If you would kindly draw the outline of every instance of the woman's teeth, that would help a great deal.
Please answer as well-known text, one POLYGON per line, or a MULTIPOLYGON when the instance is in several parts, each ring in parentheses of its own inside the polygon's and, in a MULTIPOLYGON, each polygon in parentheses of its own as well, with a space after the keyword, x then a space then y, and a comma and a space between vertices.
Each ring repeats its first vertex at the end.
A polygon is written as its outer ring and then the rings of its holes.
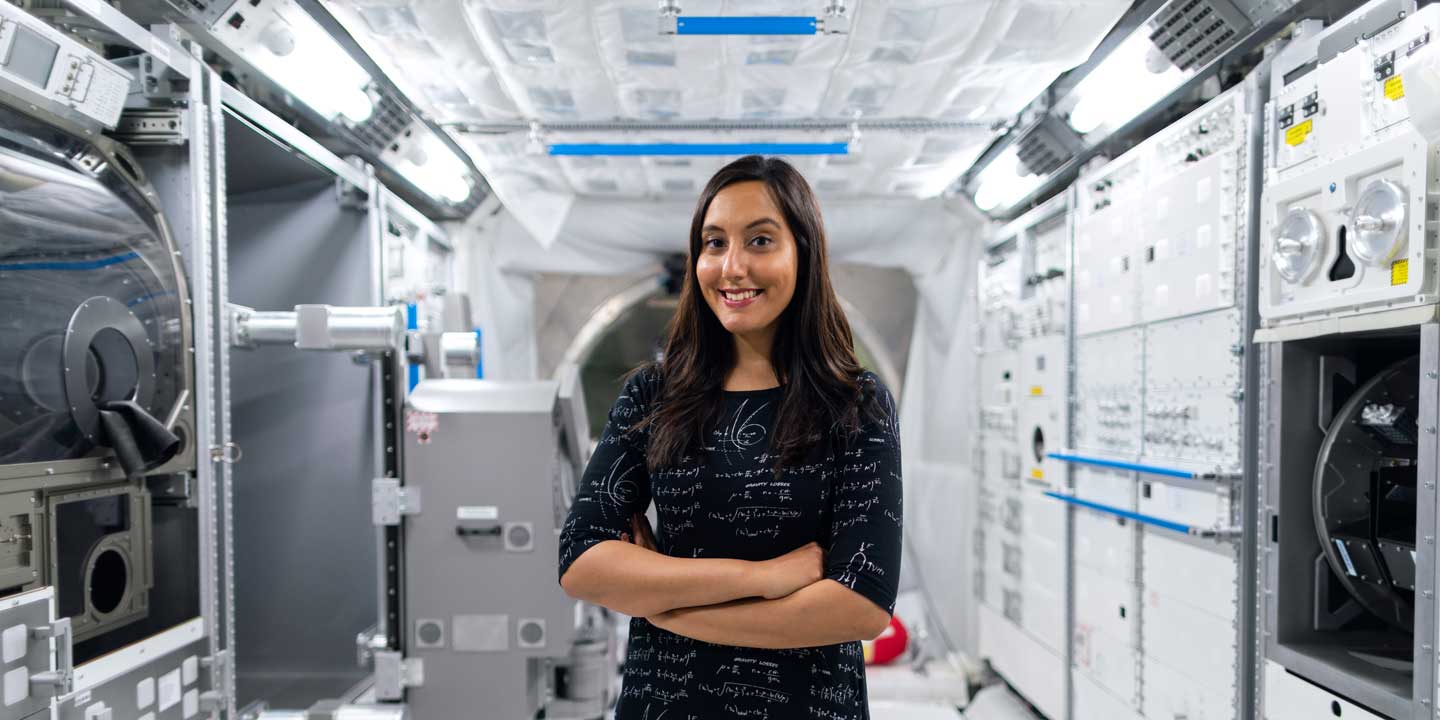
POLYGON ((762 291, 756 290, 750 290, 741 292, 729 291, 722 291, 725 297, 733 301, 743 301, 757 296, 762 291))

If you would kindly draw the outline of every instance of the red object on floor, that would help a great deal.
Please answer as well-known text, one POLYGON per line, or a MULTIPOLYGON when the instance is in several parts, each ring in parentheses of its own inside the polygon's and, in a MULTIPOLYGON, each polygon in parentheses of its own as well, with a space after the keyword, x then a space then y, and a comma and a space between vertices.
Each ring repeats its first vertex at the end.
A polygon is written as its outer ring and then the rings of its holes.
POLYGON ((908 631, 898 617, 892 616, 888 625, 876 639, 862 643, 866 664, 881 665, 889 664, 904 653, 908 644, 908 631))

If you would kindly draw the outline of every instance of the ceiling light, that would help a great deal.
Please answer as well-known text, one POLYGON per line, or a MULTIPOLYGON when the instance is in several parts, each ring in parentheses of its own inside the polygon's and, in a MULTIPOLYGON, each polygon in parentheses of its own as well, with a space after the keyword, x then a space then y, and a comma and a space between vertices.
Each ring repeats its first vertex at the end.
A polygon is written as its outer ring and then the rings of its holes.
POLYGON ((983 211, 1008 208, 1017 203, 1038 187, 1044 179, 1044 176, 1033 174, 1023 168, 1019 161, 1017 145, 1012 144, 992 160, 978 175, 974 201, 977 207, 983 211))
POLYGON ((472 191, 470 170, 466 162, 424 124, 416 120, 382 156, 384 162, 420 190, 438 201, 460 204, 469 198, 472 191))
POLYGON ((740 156, 753 154, 772 155, 844 155, 849 153, 849 142, 833 143, 646 143, 624 144, 588 143, 576 144, 553 144, 549 146, 549 154, 553 156, 740 156))
POLYGON ((221 16, 211 28, 218 39, 297 99, 327 119, 334 120, 342 116, 356 123, 364 122, 374 113, 374 101, 366 91, 372 80, 368 72, 317 22, 301 8, 288 1, 268 3, 256 9, 242 0, 221 16))
POLYGON ((1069 124, 1076 132, 1089 133, 1101 128, 1112 129, 1120 127, 1174 90, 1194 73, 1176 68, 1151 42, 1146 32, 1137 31, 1119 45, 1073 89, 1072 95, 1077 101, 1070 113, 1069 124))

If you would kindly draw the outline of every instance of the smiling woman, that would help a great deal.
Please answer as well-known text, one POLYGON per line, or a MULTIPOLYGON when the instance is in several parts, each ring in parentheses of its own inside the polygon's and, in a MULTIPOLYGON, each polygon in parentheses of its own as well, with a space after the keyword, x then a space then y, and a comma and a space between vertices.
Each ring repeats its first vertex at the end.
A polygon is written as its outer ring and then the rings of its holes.
POLYGON ((648 718, 817 717, 860 720, 869 716, 860 640, 874 638, 886 625, 894 605, 899 573, 902 505, 898 429, 893 398, 873 374, 863 371, 854 356, 851 331, 830 283, 824 231, 814 197, 802 177, 784 161, 751 156, 727 165, 706 185, 692 222, 688 271, 662 361, 634 372, 613 408, 562 533, 560 555, 561 584, 570 595, 634 616, 617 720, 648 718), (653 535, 643 514, 653 500, 660 521, 653 535))

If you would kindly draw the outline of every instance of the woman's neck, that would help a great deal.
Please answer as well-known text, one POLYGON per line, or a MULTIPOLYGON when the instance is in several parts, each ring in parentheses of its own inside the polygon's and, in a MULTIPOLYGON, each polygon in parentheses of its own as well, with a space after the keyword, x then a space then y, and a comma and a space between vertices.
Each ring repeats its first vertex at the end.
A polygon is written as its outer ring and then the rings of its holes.
POLYGON ((735 346, 735 363, 727 375, 723 386, 725 390, 738 391, 759 390, 773 388, 780 384, 770 359, 770 351, 773 346, 774 334, 773 330, 743 335, 733 335, 735 346))

